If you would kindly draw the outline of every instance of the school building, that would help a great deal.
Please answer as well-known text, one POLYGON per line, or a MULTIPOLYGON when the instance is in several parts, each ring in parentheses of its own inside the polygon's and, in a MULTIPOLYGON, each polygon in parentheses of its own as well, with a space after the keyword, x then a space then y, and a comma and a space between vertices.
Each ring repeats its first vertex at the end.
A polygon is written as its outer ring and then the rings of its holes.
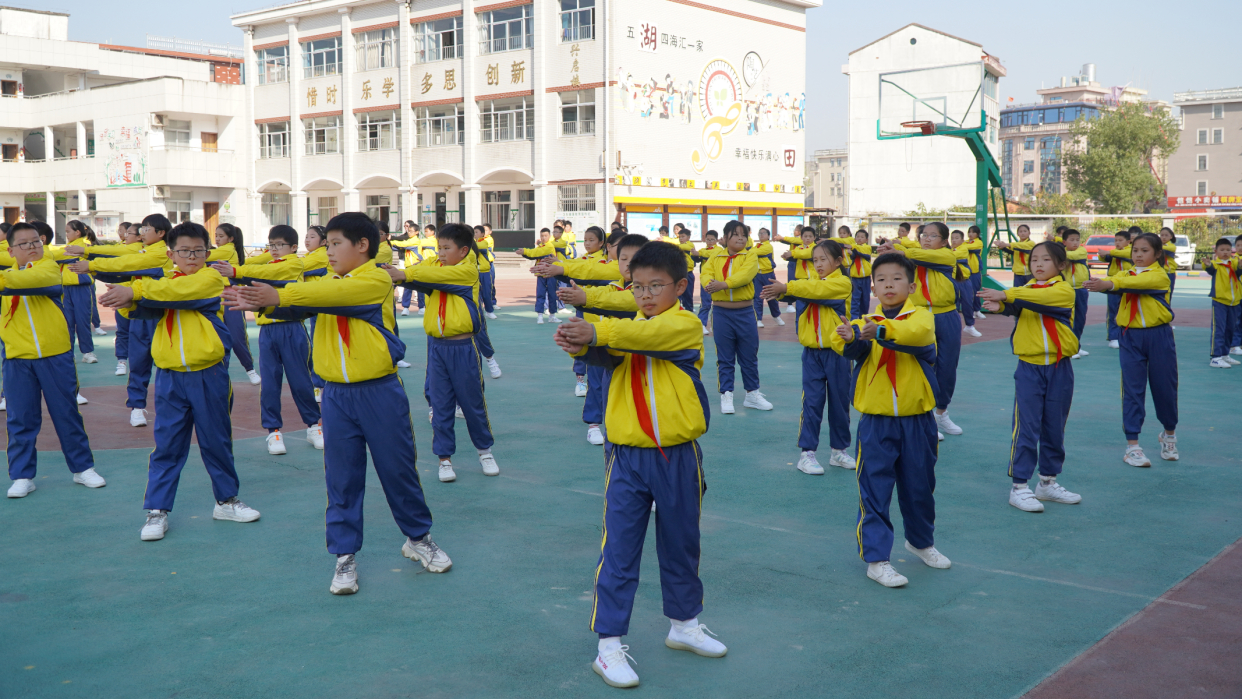
POLYGON ((500 248, 529 245, 538 229, 558 217, 572 220, 578 230, 620 218, 634 231, 653 233, 661 225, 684 222, 696 237, 736 217, 758 226, 788 230, 802 221, 805 111, 805 9, 820 6, 822 0, 627 0, 402 1, 306 0, 232 16, 244 33, 244 118, 256 149, 243 178, 257 205, 250 212, 250 231, 285 222, 301 230, 343 211, 360 210, 397 228, 402 221, 490 223, 500 248))

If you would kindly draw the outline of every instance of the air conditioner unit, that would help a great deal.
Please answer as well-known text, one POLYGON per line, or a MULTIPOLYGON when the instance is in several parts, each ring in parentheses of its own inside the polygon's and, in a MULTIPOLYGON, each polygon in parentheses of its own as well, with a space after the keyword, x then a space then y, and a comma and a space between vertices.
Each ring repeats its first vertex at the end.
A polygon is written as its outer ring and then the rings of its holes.
POLYGON ((171 195, 171 186, 154 186, 152 189, 154 198, 159 199, 168 199, 171 195))
POLYGON ((163 128, 165 125, 165 115, 152 113, 150 123, 151 127, 156 128, 163 128))

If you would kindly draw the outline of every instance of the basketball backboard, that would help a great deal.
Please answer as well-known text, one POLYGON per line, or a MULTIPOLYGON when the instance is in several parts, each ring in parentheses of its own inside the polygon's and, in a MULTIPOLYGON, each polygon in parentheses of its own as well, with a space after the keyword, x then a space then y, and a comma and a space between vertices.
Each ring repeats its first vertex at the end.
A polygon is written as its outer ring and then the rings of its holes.
POLYGON ((889 72, 879 74, 879 117, 877 123, 877 136, 880 140, 929 135, 958 135, 983 131, 986 127, 983 93, 986 72, 983 61, 969 63, 889 72), (931 122, 931 126, 911 126, 909 122, 931 122))

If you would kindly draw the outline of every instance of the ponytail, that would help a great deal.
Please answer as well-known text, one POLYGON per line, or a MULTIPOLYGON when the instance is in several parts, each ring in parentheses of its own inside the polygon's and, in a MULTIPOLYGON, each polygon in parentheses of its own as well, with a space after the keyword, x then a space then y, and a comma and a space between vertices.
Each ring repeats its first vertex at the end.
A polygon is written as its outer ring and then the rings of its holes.
POLYGON ((242 229, 232 224, 222 223, 217 226, 217 230, 222 230, 229 239, 235 250, 239 261, 239 265, 244 265, 246 260, 243 233, 242 229))

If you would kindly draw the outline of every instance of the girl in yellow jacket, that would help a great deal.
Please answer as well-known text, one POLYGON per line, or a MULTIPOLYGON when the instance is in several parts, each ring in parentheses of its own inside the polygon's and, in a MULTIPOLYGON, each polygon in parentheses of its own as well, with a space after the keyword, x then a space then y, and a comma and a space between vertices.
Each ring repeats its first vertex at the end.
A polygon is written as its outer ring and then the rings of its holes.
POLYGON ((1012 260, 1013 286, 1024 286, 1030 277, 1027 261, 1030 253, 1036 243, 1030 240, 1030 230, 1028 224, 1020 224, 1017 229, 1018 241, 997 241, 996 246, 1011 254, 1012 260))
POLYGON ((859 229, 854 235, 854 241, 851 247, 851 260, 846 272, 851 281, 853 288, 850 301, 851 320, 859 318, 870 313, 871 295, 871 276, 873 248, 870 244, 869 233, 864 229, 859 229))
MULTIPOLYGON (((537 246, 532 248, 520 248, 516 252, 524 258, 537 261, 554 261, 562 264, 567 258, 567 242, 564 238, 562 229, 557 225, 553 231, 546 228, 541 230, 537 246)), ((556 276, 537 275, 535 311, 538 325, 547 322, 559 324, 561 320, 555 316, 559 306, 557 294, 560 284, 556 276)))
POLYGON ((1088 312, 1089 292, 1082 284, 1091 277, 1088 262, 1088 254, 1081 244, 1081 235, 1079 231, 1067 228, 1061 235, 1069 267, 1061 274, 1071 285, 1075 292, 1075 301, 1073 327, 1074 333, 1079 342, 1079 350, 1071 359, 1080 359, 1090 354, 1082 346, 1081 339, 1085 326, 1088 312))
POLYGON ((742 406, 760 410, 771 410, 772 406, 760 391, 758 364, 759 339, 753 308, 754 285, 753 281, 758 269, 758 259, 754 250, 746 250, 748 239, 745 226, 739 221, 730 221, 725 226, 723 237, 725 251, 713 257, 703 266, 701 280, 704 291, 712 296, 713 327, 715 331, 720 399, 722 414, 734 414, 734 364, 740 365, 746 396, 742 406))
POLYGON ((1013 485, 1009 493, 1009 505, 1026 512, 1043 512, 1043 501, 1071 504, 1081 503, 1081 496, 1066 490, 1057 481, 1065 460, 1064 428, 1068 419, 1074 391, 1074 374, 1070 359, 1078 352, 1078 340, 1073 329, 1075 299, 1074 288, 1062 276, 1070 266, 1063 245, 1048 241, 1038 244, 1032 249, 1028 261, 1033 280, 1026 285, 1005 290, 988 289, 978 292, 989 312, 1015 316, 1017 320, 1011 342, 1013 352, 1020 359, 1015 374, 1015 397, 1009 470, 1013 485), (1039 482, 1033 492, 1028 484, 1038 464, 1039 482))
POLYGON ((1163 460, 1179 460, 1175 432, 1178 420, 1177 388, 1178 374, 1175 339, 1170 325, 1174 315, 1168 302, 1169 282, 1163 267, 1165 254, 1159 237, 1150 233, 1141 233, 1131 238, 1129 252, 1133 268, 1104 278, 1087 280, 1083 286, 1091 291, 1107 293, 1120 297, 1116 321, 1120 329, 1119 342, 1122 382, 1123 428, 1128 442, 1124 462, 1135 467, 1150 467, 1151 463, 1138 443, 1145 416, 1146 389, 1150 385, 1157 418, 1165 429, 1159 436, 1160 454, 1163 460))
MULTIPOLYGON (((214 234, 215 248, 209 252, 208 263, 222 262, 237 267, 252 262, 256 264, 265 264, 273 258, 268 252, 261 253, 248 260, 246 256, 242 229, 234 225, 225 223, 218 225, 214 234)), ((226 310, 223 315, 232 340, 231 350, 241 365, 252 385, 260 385, 261 378, 255 367, 249 344, 246 316, 242 311, 226 310)))
MULTIPOLYGON (((93 291, 95 280, 90 274, 78 274, 63 268, 63 312, 69 328, 71 352, 75 335, 79 349, 83 352, 82 362, 89 364, 97 363, 92 336, 92 318, 95 302, 93 291)), ((85 249, 98 242, 93 231, 80 221, 72 220, 66 223, 66 238, 69 244, 85 249)))
POLYGON ((975 328, 975 315, 973 311, 975 303, 974 297, 976 292, 971 279, 970 265, 971 259, 970 249, 965 240, 965 234, 960 230, 954 230, 951 234, 951 245, 955 253, 957 268, 955 279, 957 290, 957 309, 961 314, 964 320, 963 333, 973 337, 981 337, 981 333, 975 328))
POLYGON ((983 247, 980 230, 977 225, 971 225, 967 230, 967 238, 964 244, 968 252, 970 265, 970 279, 973 291, 970 295, 973 307, 972 311, 976 319, 980 320, 986 318, 982 312, 981 300, 976 294, 982 289, 981 262, 983 247))
MULTIPOLYGON (((771 242, 771 232, 766 228, 760 228, 757 233, 758 243, 753 247, 758 260, 758 271, 754 280, 755 287, 754 308, 758 327, 764 327, 762 319, 764 301, 761 297, 762 289, 769 284, 776 281, 774 249, 771 242)), ((781 317, 780 304, 777 299, 769 299, 767 303, 770 315, 774 318, 778 326, 785 326, 785 321, 781 317)))

